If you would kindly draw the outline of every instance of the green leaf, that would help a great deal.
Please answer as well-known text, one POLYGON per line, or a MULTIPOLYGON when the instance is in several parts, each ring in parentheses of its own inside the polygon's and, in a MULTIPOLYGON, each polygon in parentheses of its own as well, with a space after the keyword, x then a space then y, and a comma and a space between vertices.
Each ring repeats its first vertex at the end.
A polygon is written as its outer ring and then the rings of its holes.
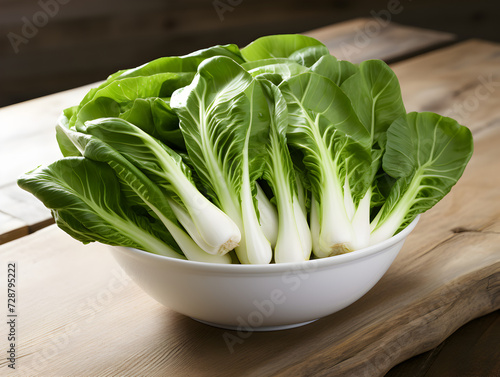
POLYGON ((164 57, 153 60, 136 68, 121 71, 120 73, 115 76, 111 76, 108 80, 108 82, 120 79, 132 77, 157 75, 156 74, 172 72, 196 72, 197 69, 200 63, 206 59, 216 56, 225 56, 230 58, 239 63, 245 62, 237 45, 231 44, 225 45, 218 45, 196 51, 186 55, 178 57, 164 57))
POLYGON ((329 51, 327 47, 321 44, 322 45, 317 45, 313 46, 305 47, 292 53, 289 57, 289 59, 298 63, 306 67, 310 67, 312 66, 325 55, 327 56, 329 55, 329 51))
POLYGON ((130 105, 126 110, 117 116, 137 126, 150 135, 164 143, 170 147, 181 151, 185 151, 185 146, 182 134, 179 128, 179 121, 176 114, 170 107, 167 100, 163 98, 147 98, 145 99, 139 98, 128 104, 130 105))
POLYGON ((66 109, 62 112, 58 120, 56 127, 56 138, 59 148, 64 157, 77 156, 81 156, 79 151, 68 138, 62 129, 69 129, 69 125, 70 119, 77 110, 77 105, 66 109))
POLYGON ((387 130, 390 125, 397 119, 406 114, 402 99, 401 92, 398 80, 396 76, 389 66, 380 60, 367 60, 359 64, 359 72, 351 76, 343 82, 341 88, 351 100, 353 106, 360 120, 371 134, 372 144, 378 143, 379 139, 387 130))
POLYGON ((53 211, 54 217, 61 228, 77 239, 85 243, 96 241, 113 245, 118 245, 139 248, 153 253, 165 255, 176 258, 184 258, 159 238, 149 226, 148 220, 136 215, 129 207, 125 206, 120 189, 120 184, 114 172, 107 164, 93 161, 82 157, 68 157, 55 162, 45 167, 40 167, 20 177, 18 181, 19 186, 34 195, 53 211))
POLYGON ((95 92, 93 98, 79 107, 78 112, 74 115, 70 121, 70 127, 75 125, 78 127, 86 121, 104 117, 116 117, 132 102, 138 98, 161 97, 168 97, 177 89, 190 83, 194 76, 194 72, 169 72, 147 76, 129 77, 114 81, 95 92))
POLYGON ((282 81, 287 79, 291 77, 308 71, 309 69, 299 64, 285 59, 285 62, 275 63, 270 63, 270 61, 274 61, 279 59, 267 59, 250 63, 260 63, 260 65, 254 64, 252 69, 247 69, 250 74, 255 77, 262 75, 276 75, 281 78, 278 80, 269 80, 272 82, 279 85, 282 81), (276 83, 274 82, 279 81, 276 83))
MULTIPOLYGON (((134 115, 139 115, 135 111, 145 111, 144 106, 140 109, 134 108, 132 104, 138 99, 149 99, 153 101, 168 97, 177 89, 190 83, 200 63, 207 58, 215 56, 227 56, 239 62, 244 62, 237 45, 225 45, 223 46, 215 46, 194 52, 188 55, 177 57, 162 57, 135 68, 120 71, 109 76, 107 80, 98 87, 91 89, 77 106, 67 110, 66 115, 69 120, 68 127, 80 126, 86 121, 106 117, 121 117, 125 119, 137 121, 139 116, 131 118, 131 113, 123 114, 132 108, 134 115)), ((174 120, 168 110, 157 102, 153 102, 151 107, 154 123, 160 130, 167 124, 168 135, 160 139, 167 144, 176 148, 184 149, 184 144, 179 130, 175 130, 171 125, 174 120), (164 114, 167 118, 161 118, 164 114)), ((67 142, 62 135, 58 135, 58 141, 64 155, 74 155, 75 151, 65 145, 67 142)), ((139 107, 145 103, 137 103, 139 107)), ((175 126, 179 122, 175 118, 175 126)))
POLYGON ((122 70, 110 75, 107 80, 98 87, 90 90, 79 105, 82 106, 94 98, 95 94, 105 87, 115 81, 130 78, 134 78, 142 76, 151 76, 168 73, 195 73, 199 64, 204 60, 210 57, 217 56, 227 56, 238 62, 243 62, 243 59, 237 46, 232 44, 226 45, 218 45, 208 48, 199 50, 184 56, 174 57, 162 57, 149 62, 135 68, 122 70))
POLYGON ((273 65, 288 64, 292 64, 292 65, 296 64, 301 65, 298 63, 294 62, 287 58, 266 58, 268 59, 263 59, 241 63, 241 65, 244 69, 248 71, 265 66, 273 65))
POLYGON ((387 142, 386 151, 383 158, 383 168, 386 173, 397 180, 392 187, 385 203, 372 224, 372 244, 390 237, 410 223, 419 214, 431 208, 449 192, 461 176, 473 152, 473 139, 469 129, 460 125, 454 120, 434 113, 426 112, 421 113, 413 112, 393 122, 387 132, 387 142))
POLYGON ((298 34, 285 34, 281 35, 272 35, 259 38, 241 50, 241 53, 246 62, 251 61, 273 58, 287 58, 298 51, 308 47, 319 46, 324 46, 322 43, 313 38, 298 34))
POLYGON ((352 63, 347 61, 337 60, 334 56, 328 55, 324 55, 311 67, 311 71, 326 77, 333 81, 333 82, 339 86, 341 86, 345 80, 355 74, 358 70, 358 66, 352 63))

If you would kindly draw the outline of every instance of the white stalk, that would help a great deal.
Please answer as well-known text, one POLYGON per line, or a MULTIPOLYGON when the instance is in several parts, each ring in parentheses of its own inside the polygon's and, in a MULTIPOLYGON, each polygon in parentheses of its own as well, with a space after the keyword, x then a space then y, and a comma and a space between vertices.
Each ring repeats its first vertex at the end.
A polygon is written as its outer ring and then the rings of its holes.
POLYGON ((198 246, 207 253, 214 255, 221 255, 226 254, 229 250, 219 247, 208 244, 203 238, 197 228, 195 223, 187 211, 181 206, 173 200, 168 199, 168 202, 180 224, 181 224, 193 240, 198 246))
POLYGON ((305 260, 304 256, 303 245, 298 227, 299 221, 295 218, 302 214, 299 203, 294 207, 294 200, 298 202, 297 196, 293 194, 290 189, 289 182, 284 182, 283 174, 281 174, 282 168, 277 166, 274 170, 275 178, 275 191, 278 208, 278 214, 279 218, 278 223, 278 238, 274 253, 276 263, 300 262, 305 260), (297 207, 297 213, 294 211, 297 207))
MULTIPOLYGON (((153 205, 146 201, 144 202, 154 211, 170 233, 186 257, 187 259, 201 262, 229 264, 232 263, 231 258, 229 254, 221 255, 215 255, 206 252, 183 230, 176 224, 166 217, 153 205)), ((168 201, 180 223, 179 218, 173 208, 173 206, 180 210, 180 214, 182 217, 189 216, 179 205, 172 200, 168 201)))
POLYGON ((298 201, 302 210, 303 214, 305 215, 307 214, 306 205, 305 189, 299 176, 299 174, 295 172, 295 178, 297 189, 297 193, 298 201))
POLYGON ((383 206, 371 224, 370 245, 374 245, 392 237, 400 227, 411 208, 419 191, 422 177, 421 176, 422 173, 420 169, 414 175, 408 188, 402 197, 398 201, 396 205, 388 216, 380 224, 380 218, 384 208, 383 206))
POLYGON ((278 199, 279 226, 278 239, 275 251, 275 259, 276 263, 298 262, 308 260, 310 256, 312 246, 311 235, 307 222, 296 195, 291 195, 287 189, 287 185, 283 184, 281 195, 278 199))
POLYGON ((328 256, 322 253, 319 246, 319 236, 320 232, 319 211, 318 204, 315 199, 314 194, 311 199, 310 225, 312 248, 314 255, 320 258, 328 256))
POLYGON ((270 243, 273 249, 276 245, 278 234, 278 212, 276 208, 269 200, 260 186, 256 183, 257 190, 257 194, 256 198, 257 200, 260 217, 260 225, 263 232, 266 237, 270 243))
POLYGON ((275 250, 275 262, 278 263, 297 262, 304 261, 304 254, 302 249, 302 245, 296 223, 292 203, 284 203, 279 206, 279 229, 278 238, 275 250))
POLYGON ((371 186, 364 195, 363 199, 359 203, 355 213, 352 220, 352 228, 354 233, 354 237, 352 242, 352 246, 353 250, 358 250, 366 247, 370 245, 370 207, 372 191, 371 186))
POLYGON ((193 240, 189 235, 171 221, 167 219, 164 223, 171 234, 187 258, 190 260, 209 263, 230 264, 232 263, 231 258, 229 254, 220 255, 215 255, 209 254, 200 248, 193 240))
POLYGON ((399 228, 404 219, 406 211, 398 210, 394 212, 387 218, 384 221, 380 226, 371 233, 369 241, 370 245, 374 245, 388 239, 392 237, 399 228))
MULTIPOLYGON (((151 148, 154 154, 156 155, 168 182, 172 184, 177 194, 183 202, 199 233, 205 242, 212 247, 218 249, 220 253, 224 253, 236 247, 240 241, 241 237, 240 231, 234 222, 221 210, 206 198, 184 174, 174 158, 167 153, 159 144, 155 143, 151 148)), ((141 131, 144 138, 150 137, 142 131, 141 131)))
POLYGON ((296 222, 296 225, 300 239, 303 255, 304 260, 309 260, 310 258, 312 247, 312 241, 311 232, 307 221, 306 212, 303 208, 298 198, 294 196, 293 201, 294 218, 296 222))
POLYGON ((241 263, 260 264, 269 264, 272 258, 272 249, 270 243, 264 234, 258 220, 254 205, 250 182, 249 163, 248 158, 249 128, 245 141, 242 165, 242 184, 240 194, 240 199, 242 227, 242 235, 245 240, 240 243, 244 243, 244 248, 236 248, 237 255, 241 263))
POLYGON ((217 254, 223 254, 235 248, 241 240, 241 231, 231 218, 201 194, 191 182, 188 181, 184 184, 182 189, 176 187, 176 191, 184 204, 195 227, 190 227, 191 231, 190 234, 193 238, 197 237, 201 247, 209 253, 213 250, 217 250, 217 254), (196 231, 200 235, 201 239, 195 235, 196 231))
POLYGON ((348 180, 346 175, 345 182, 343 187, 344 195, 344 205, 347 216, 350 220, 352 220, 354 216, 356 210, 353 202, 350 187, 348 180))
POLYGON ((335 184, 329 176, 329 174, 325 174, 327 181, 322 191, 321 204, 321 217, 320 230, 319 247, 323 256, 330 256, 340 254, 352 251, 352 247, 351 242, 353 238, 353 230, 345 208, 343 195, 339 192, 340 188, 338 184, 335 184))
MULTIPOLYGON (((240 243, 240 245, 244 243, 244 248, 239 247, 235 249, 241 263, 260 264, 269 264, 272 258, 272 250, 271 245, 264 234, 260 226, 254 206, 252 194, 250 189, 250 185, 247 171, 243 175, 243 182, 241 196, 241 209, 243 228, 242 234, 244 239, 240 243)), ((248 170, 248 165, 245 165, 244 170, 248 170)))

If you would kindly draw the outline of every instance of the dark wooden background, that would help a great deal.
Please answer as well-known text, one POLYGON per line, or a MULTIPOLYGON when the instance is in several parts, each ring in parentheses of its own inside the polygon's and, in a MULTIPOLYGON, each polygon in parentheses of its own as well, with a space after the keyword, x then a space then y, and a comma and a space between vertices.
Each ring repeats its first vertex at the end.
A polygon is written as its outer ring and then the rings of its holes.
POLYGON ((401 11, 391 15, 391 20, 404 24, 454 32, 460 38, 477 37, 490 40, 500 40, 500 2, 491 0, 381 0, 294 0, 290 1, 278 0, 82 0, 0 0, 0 107, 40 96, 104 79, 109 74, 119 69, 133 67, 160 56, 183 54, 216 44, 233 43, 243 46, 259 36, 276 33, 295 33, 358 17, 373 17, 392 6, 401 11))

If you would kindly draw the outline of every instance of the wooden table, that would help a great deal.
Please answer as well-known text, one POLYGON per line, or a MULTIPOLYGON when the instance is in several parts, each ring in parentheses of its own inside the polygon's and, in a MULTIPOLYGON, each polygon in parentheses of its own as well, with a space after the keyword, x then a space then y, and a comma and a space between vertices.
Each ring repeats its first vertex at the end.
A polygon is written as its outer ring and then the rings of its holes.
MULTIPOLYGON (((203 325, 161 306, 141 291, 121 270, 109 253, 109 247, 98 244, 83 246, 53 225, 48 210, 28 194, 17 188, 15 181, 21 173, 60 157, 55 141, 54 124, 61 110, 78 102, 90 87, 83 87, 0 109, 0 245, 0 303, 4 317, 0 332, 0 348, 4 356, 8 351, 6 279, 8 263, 15 262, 17 267, 16 370, 11 370, 5 357, 0 358, 0 375, 24 376, 112 376, 137 375, 160 376, 383 376, 394 366, 416 355, 434 348, 464 324, 500 308, 500 78, 500 45, 478 40, 457 41, 450 34, 406 27, 373 19, 358 19, 307 33, 324 42, 337 57, 357 61, 379 57, 390 62, 400 80, 407 111, 432 111, 453 117, 472 130, 475 142, 474 155, 462 178, 445 199, 423 216, 389 271, 369 293, 348 308, 306 326, 286 331, 252 334, 231 350, 223 340, 227 331, 203 325)), ((480 369, 468 370, 469 375, 494 376, 500 374, 499 364, 483 357, 480 369)), ((404 375, 426 376, 419 365, 406 362, 398 366, 404 375)), ((492 350, 488 358, 499 358, 498 351, 492 350)), ((449 374, 455 376, 463 372, 457 369, 449 374)))

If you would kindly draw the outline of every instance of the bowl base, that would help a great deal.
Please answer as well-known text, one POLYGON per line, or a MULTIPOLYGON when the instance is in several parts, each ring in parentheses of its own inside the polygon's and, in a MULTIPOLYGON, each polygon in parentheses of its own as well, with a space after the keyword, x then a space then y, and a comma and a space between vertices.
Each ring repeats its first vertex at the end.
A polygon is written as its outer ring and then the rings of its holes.
POLYGON ((189 317, 196 321, 207 325, 219 328, 230 330, 248 332, 258 332, 273 331, 284 330, 298 327, 306 325, 316 321, 317 319, 312 320, 299 323, 284 325, 271 326, 251 327, 247 327, 227 325, 219 324, 206 321, 191 317, 189 317))

